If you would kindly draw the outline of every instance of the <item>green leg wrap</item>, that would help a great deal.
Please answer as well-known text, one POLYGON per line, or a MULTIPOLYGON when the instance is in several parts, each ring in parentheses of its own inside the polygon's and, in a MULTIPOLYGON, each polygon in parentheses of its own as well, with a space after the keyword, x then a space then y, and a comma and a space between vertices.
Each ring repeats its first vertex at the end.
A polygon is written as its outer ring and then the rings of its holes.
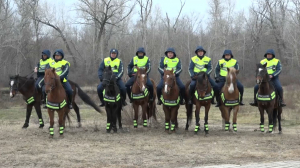
POLYGON ((144 120, 143 126, 146 127, 147 127, 147 120, 144 120))
POLYGON ((42 125, 44 124, 42 119, 39 119, 39 124, 42 125))
POLYGON ((193 131, 198 132, 199 128, 200 127, 196 125, 195 128, 195 130, 193 131))
POLYGON ((265 125, 260 125, 260 129, 262 133, 263 132, 265 131, 264 126, 265 125))
POLYGON ((228 131, 230 126, 230 124, 225 124, 225 131, 228 131))
POLYGON ((169 130, 169 123, 165 123, 165 130, 169 130))
POLYGON ((64 132, 64 127, 60 127, 60 134, 62 135, 64 132))
POLYGON ((50 135, 52 135, 53 137, 54 133, 54 128, 49 128, 50 135))
POLYGON ((137 121, 138 120, 133 120, 134 122, 134 127, 137 127, 138 126, 137 121))
POLYGON ((206 131, 210 131, 209 130, 208 124, 204 124, 205 129, 204 127, 205 132, 206 131))
POLYGON ((233 124, 233 129, 236 133, 237 131, 237 124, 233 124))
POLYGON ((269 132, 272 132, 273 130, 273 125, 269 125, 269 132))
POLYGON ((106 131, 107 130, 111 129, 110 128, 110 123, 107 123, 106 131))
POLYGON ((172 124, 171 127, 171 131, 174 131, 175 129, 175 124, 172 124))

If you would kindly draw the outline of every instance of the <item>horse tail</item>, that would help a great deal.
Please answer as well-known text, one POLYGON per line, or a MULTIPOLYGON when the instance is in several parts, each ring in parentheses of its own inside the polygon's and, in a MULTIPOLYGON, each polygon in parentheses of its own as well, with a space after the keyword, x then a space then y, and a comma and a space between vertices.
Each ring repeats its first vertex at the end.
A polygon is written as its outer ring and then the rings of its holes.
POLYGON ((156 84, 154 80, 152 79, 150 79, 153 85, 153 103, 152 101, 150 105, 152 106, 152 111, 151 112, 155 120, 157 120, 156 111, 156 105, 155 101, 157 93, 156 92, 156 84))
POLYGON ((81 99, 87 104, 94 108, 97 112, 102 113, 102 111, 100 109, 91 99, 80 87, 77 83, 73 82, 72 82, 78 90, 78 94, 81 99))

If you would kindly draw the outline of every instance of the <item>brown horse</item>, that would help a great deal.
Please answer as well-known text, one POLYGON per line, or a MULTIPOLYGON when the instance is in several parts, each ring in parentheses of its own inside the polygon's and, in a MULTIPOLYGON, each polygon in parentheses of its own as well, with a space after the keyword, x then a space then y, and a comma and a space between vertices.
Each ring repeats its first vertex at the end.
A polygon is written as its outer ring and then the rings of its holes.
POLYGON ((240 98, 239 92, 237 86, 237 76, 239 72, 239 70, 235 70, 237 69, 230 67, 232 68, 227 68, 228 73, 227 73, 225 85, 223 87, 221 91, 220 100, 221 105, 219 108, 221 112, 223 120, 223 125, 225 121, 225 131, 228 131, 230 126, 230 121, 229 123, 230 117, 230 113, 233 109, 234 114, 233 115, 233 129, 236 133, 237 131, 237 114, 239 110, 239 106, 240 98))
POLYGON ((44 79, 45 83, 45 91, 47 94, 47 103, 48 111, 50 122, 49 133, 50 131, 50 137, 53 138, 54 132, 54 127, 53 129, 54 121, 54 111, 57 111, 59 118, 59 122, 60 136, 62 136, 64 131, 65 125, 65 119, 66 115, 68 118, 68 114, 70 110, 67 105, 68 100, 67 99, 66 93, 61 83, 60 78, 56 73, 54 68, 50 68, 45 70, 45 75, 44 79))
POLYGON ((258 106, 260 113, 261 117, 261 121, 260 126, 261 132, 264 132, 264 111, 266 111, 268 115, 269 125, 269 133, 273 133, 273 128, 276 128, 276 118, 278 118, 279 129, 279 133, 283 132, 282 131, 281 124, 281 120, 282 108, 279 104, 279 97, 270 81, 266 66, 268 64, 260 65, 262 64, 257 64, 256 77, 256 81, 259 86, 258 95, 257 93, 256 98, 258 102, 258 106))
MULTIPOLYGON (((35 82, 34 78, 30 78, 24 77, 17 75, 10 77, 10 97, 13 98, 19 92, 23 95, 23 99, 25 100, 27 105, 26 116, 25 122, 22 128, 26 128, 29 126, 29 122, 32 110, 34 106, 39 119, 39 124, 40 124, 39 128, 43 128, 44 126, 44 122, 42 117, 41 108, 40 108, 42 93, 41 95, 41 90, 39 91, 38 92, 35 88, 35 82)), ((75 99, 77 93, 81 99, 86 103, 94 108, 97 112, 101 112, 99 108, 91 99, 80 87, 78 84, 70 80, 69 81, 73 91, 73 94, 72 105, 77 116, 78 127, 81 127, 81 118, 79 108, 76 103, 75 99)))
POLYGON ((160 98, 163 104, 163 108, 165 115, 165 131, 169 133, 170 127, 171 124, 171 131, 172 133, 175 132, 175 128, 178 128, 178 122, 177 120, 178 110, 180 106, 179 103, 180 98, 179 95, 179 88, 176 82, 176 78, 174 72, 173 74, 173 69, 170 70, 164 69, 164 74, 163 78, 165 87, 164 86, 162 97, 160 98))
POLYGON ((135 67, 137 68, 137 72, 135 76, 135 81, 133 85, 131 90, 132 92, 132 98, 133 100, 132 104, 134 111, 134 128, 138 128, 137 119, 138 121, 138 116, 139 106, 143 107, 142 108, 143 127, 147 127, 148 126, 147 121, 149 120, 150 124, 152 115, 156 121, 156 106, 155 102, 156 94, 156 85, 153 79, 150 79, 153 85, 153 100, 151 103, 149 100, 149 92, 146 86, 147 78, 147 68, 141 67, 143 68, 135 67))
MULTIPOLYGON (((192 99, 193 104, 192 104, 188 104, 188 101, 186 101, 187 118, 186 129, 187 130, 188 130, 189 124, 192 118, 193 105, 194 103, 196 105, 195 116, 196 120, 195 129, 195 134, 196 132, 197 134, 200 129, 200 119, 199 117, 200 113, 200 109, 203 105, 205 108, 205 115, 204 122, 205 120, 204 127, 205 132, 207 135, 209 130, 208 125, 208 114, 210 109, 212 98, 213 100, 214 93, 208 78, 207 74, 204 72, 200 72, 197 76, 197 82, 195 92, 192 99)), ((186 83, 186 93, 188 96, 189 92, 189 86, 191 81, 190 81, 186 83)))

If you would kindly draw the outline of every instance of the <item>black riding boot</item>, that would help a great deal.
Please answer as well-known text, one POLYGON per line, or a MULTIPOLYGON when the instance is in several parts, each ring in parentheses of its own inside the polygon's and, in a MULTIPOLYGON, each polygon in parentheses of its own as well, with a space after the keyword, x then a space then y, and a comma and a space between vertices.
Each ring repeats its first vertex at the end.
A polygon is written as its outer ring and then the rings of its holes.
POLYGON ((46 102, 47 104, 46 99, 46 93, 44 91, 42 94, 43 99, 42 104, 43 102, 43 109, 47 109, 46 102))
POLYGON ((256 100, 257 91, 254 90, 254 101, 250 103, 248 103, 252 106, 258 106, 257 99, 256 100))
POLYGON ((151 88, 152 87, 148 87, 149 93, 149 101, 152 102, 153 102, 153 87, 151 88))
POLYGON ((280 100, 278 101, 280 101, 280 105, 281 107, 285 107, 286 105, 283 99, 283 92, 284 91, 280 92, 279 93, 280 100))
POLYGON ((126 91, 129 98, 131 104, 133 101, 133 100, 131 96, 131 88, 129 87, 130 88, 126 88, 126 91))
POLYGON ((194 90, 190 89, 189 90, 189 98, 187 99, 189 99, 188 103, 189 105, 193 104, 192 99, 193 101, 193 96, 194 90))
POLYGON ((161 97, 162 91, 161 90, 157 90, 157 98, 158 102, 157 100, 157 105, 161 105, 162 104, 161 97))
POLYGON ((127 105, 126 100, 126 91, 124 94, 121 90, 121 100, 122 98, 121 102, 122 100, 122 105, 125 106, 127 105))
POLYGON ((245 105, 243 102, 243 95, 241 94, 239 105, 243 105, 241 106, 245 105))
POLYGON ((68 96, 68 101, 69 109, 73 109, 72 104, 72 94, 71 94, 69 95, 68 96))

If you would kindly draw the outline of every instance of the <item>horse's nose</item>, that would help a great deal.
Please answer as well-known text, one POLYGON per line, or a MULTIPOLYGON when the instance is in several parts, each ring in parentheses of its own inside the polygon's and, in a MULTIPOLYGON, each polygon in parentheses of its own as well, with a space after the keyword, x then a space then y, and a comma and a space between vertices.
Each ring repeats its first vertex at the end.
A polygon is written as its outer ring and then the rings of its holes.
POLYGON ((146 88, 143 84, 142 89, 143 93, 144 92, 146 88))
POLYGON ((11 91, 10 93, 10 97, 13 98, 14 96, 14 95, 11 91))
POLYGON ((260 80, 258 78, 256 81, 257 84, 260 84, 260 80))

